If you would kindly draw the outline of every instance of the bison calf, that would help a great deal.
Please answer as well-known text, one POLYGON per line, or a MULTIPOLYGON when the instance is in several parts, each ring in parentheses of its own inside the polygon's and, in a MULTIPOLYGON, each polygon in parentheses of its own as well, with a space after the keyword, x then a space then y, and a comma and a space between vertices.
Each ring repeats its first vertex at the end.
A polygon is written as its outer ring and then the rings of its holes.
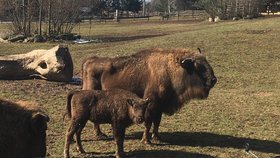
POLYGON ((128 91, 115 89, 117 90, 100 91, 96 90, 97 91, 90 90, 72 91, 68 93, 67 100, 67 113, 71 120, 69 127, 66 133, 65 147, 64 152, 64 156, 67 158, 69 157, 69 146, 72 138, 75 133, 76 137, 77 149, 82 153, 86 152, 82 149, 81 140, 81 133, 88 120, 98 124, 103 124, 108 123, 112 125, 114 139, 115 139, 117 147, 116 152, 116 157, 124 157, 123 145, 125 134, 125 129, 133 123, 141 124, 144 120, 144 116, 147 105, 150 102, 149 99, 144 100, 138 97, 134 94, 128 91))
POLYGON ((0 158, 28 158, 45 157, 46 153, 46 136, 47 122, 49 121, 49 117, 40 110, 37 106, 33 105, 29 105, 21 103, 22 104, 15 103, 1 99, 0 100, 0 158))

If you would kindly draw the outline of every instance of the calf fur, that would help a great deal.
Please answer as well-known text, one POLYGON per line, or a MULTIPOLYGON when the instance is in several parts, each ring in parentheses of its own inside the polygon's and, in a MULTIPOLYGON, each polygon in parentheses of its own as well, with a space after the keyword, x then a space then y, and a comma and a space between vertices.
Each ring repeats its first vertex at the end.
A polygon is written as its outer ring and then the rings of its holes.
POLYGON ((116 157, 120 158, 124 156, 123 145, 125 134, 125 129, 134 123, 139 124, 143 122, 146 109, 147 106, 150 101, 149 99, 140 99, 137 95, 125 90, 116 89, 116 90, 101 91, 99 90, 90 90, 72 91, 68 93, 67 100, 67 105, 66 107, 68 115, 71 119, 69 127, 67 130, 65 143, 64 156, 66 158, 70 157, 69 154, 69 148, 71 140, 75 133, 76 138, 77 148, 81 153, 85 152, 81 144, 81 133, 86 124, 88 120, 98 124, 104 124, 108 123, 112 125, 114 139, 116 142, 117 147, 116 152, 116 157))

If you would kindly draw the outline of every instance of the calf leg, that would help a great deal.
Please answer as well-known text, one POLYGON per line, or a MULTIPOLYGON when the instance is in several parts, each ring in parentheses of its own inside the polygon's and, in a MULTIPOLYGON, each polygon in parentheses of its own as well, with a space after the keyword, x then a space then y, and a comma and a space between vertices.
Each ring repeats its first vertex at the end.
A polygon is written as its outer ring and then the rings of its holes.
POLYGON ((98 140, 106 139, 108 136, 106 134, 102 133, 100 129, 100 125, 95 123, 94 124, 94 129, 96 136, 98 140))
POLYGON ((71 141, 73 137, 73 136, 78 129, 79 128, 78 124, 80 124, 75 120, 71 119, 71 122, 69 127, 66 132, 65 144, 64 151, 64 156, 65 158, 69 158, 70 157, 69 154, 69 148, 71 141))
POLYGON ((123 147, 124 142, 125 132, 125 128, 121 128, 113 127, 114 140, 115 140, 117 148, 116 146, 116 158, 123 158, 125 156, 124 151, 124 145, 123 147))
POLYGON ((77 149, 80 153, 85 153, 85 152, 81 144, 81 133, 86 124, 87 121, 85 121, 85 122, 80 124, 78 129, 76 133, 76 137, 77 149))

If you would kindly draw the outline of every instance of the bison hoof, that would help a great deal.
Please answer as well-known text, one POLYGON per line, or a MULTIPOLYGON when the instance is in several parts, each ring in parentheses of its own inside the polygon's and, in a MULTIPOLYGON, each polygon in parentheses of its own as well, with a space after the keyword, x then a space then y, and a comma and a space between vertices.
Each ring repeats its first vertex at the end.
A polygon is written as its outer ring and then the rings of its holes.
POLYGON ((96 135, 96 139, 99 140, 103 140, 108 139, 108 136, 107 135, 103 133, 100 133, 96 135))
POLYGON ((64 152, 64 158, 70 158, 69 153, 68 154, 65 150, 64 152))
POLYGON ((139 142, 146 144, 146 145, 150 145, 151 143, 152 142, 148 139, 143 139, 139 142))
POLYGON ((77 147, 77 151, 81 153, 81 154, 86 153, 84 150, 84 149, 77 147))
POLYGON ((156 142, 157 143, 162 143, 163 142, 160 136, 158 135, 154 135, 153 133, 152 138, 152 140, 156 142))
POLYGON ((116 154, 116 158, 125 158, 126 157, 125 153, 119 153, 121 154, 116 154))

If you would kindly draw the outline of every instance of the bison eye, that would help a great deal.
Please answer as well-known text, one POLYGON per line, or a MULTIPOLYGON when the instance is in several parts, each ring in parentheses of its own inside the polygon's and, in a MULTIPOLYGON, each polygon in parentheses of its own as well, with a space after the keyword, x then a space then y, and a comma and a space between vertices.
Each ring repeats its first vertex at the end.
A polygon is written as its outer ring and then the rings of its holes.
POLYGON ((206 70, 205 66, 201 65, 198 65, 197 68, 198 71, 202 73, 206 72, 206 70))

